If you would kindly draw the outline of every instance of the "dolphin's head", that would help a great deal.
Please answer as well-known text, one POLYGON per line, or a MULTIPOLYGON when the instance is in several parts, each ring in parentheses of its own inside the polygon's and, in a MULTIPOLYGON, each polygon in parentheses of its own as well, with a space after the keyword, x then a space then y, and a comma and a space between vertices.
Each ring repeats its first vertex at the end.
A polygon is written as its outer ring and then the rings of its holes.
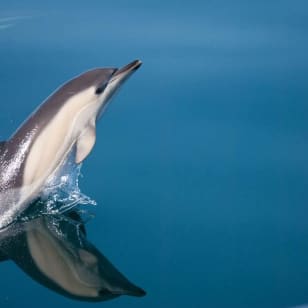
POLYGON ((49 110, 53 110, 56 112, 64 106, 73 106, 69 110, 69 114, 75 113, 72 110, 78 111, 83 110, 87 113, 96 113, 95 119, 97 119, 105 108, 113 95, 123 82, 135 71, 141 66, 142 62, 140 60, 136 60, 121 68, 96 68, 88 71, 70 80, 55 91, 47 100, 48 104, 47 113, 47 119, 50 115, 49 110))
POLYGON ((115 68, 101 68, 90 71, 84 74, 93 74, 97 75, 97 80, 92 80, 97 83, 95 89, 95 94, 99 96, 106 92, 107 89, 110 93, 112 95, 117 88, 135 71, 141 66, 142 62, 140 60, 136 60, 119 69, 115 68))

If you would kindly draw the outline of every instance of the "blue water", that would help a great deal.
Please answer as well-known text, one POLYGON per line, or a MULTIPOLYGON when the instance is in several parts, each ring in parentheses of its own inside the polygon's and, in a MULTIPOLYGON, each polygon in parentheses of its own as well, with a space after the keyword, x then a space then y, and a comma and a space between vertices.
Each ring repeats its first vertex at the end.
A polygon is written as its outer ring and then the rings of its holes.
MULTIPOLYGON (((82 168, 83 178, 79 181, 82 191, 97 201, 98 205, 89 209, 97 216, 87 224, 89 238, 131 280, 146 290, 148 294, 144 298, 123 297, 97 305, 108 307, 188 307, 283 308, 308 303, 308 77, 308 4, 304 0, 262 1, 192 1, 186 2, 104 1, 44 2, 31 0, 24 4, 19 1, 3 1, 0 5, 0 137, 5 140, 40 102, 64 81, 90 68, 98 66, 121 66, 137 58, 145 63, 119 93, 98 126, 96 146, 82 168)), ((0 263, 0 307, 89 307, 95 304, 72 301, 54 293, 33 281, 11 262, 0 263)))

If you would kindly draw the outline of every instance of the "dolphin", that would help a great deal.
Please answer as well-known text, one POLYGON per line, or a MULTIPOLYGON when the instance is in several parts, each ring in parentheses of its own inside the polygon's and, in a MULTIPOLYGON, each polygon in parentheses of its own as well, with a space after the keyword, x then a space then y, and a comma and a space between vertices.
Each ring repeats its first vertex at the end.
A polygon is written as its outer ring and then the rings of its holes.
POLYGON ((33 279, 42 285, 62 295, 73 299, 85 301, 105 301, 123 295, 127 295, 140 297, 145 295, 145 291, 132 283, 87 239, 85 227, 79 213, 75 211, 73 211, 59 215, 47 215, 25 222, 17 222, 0 231, 0 261, 11 260, 33 279))
POLYGON ((11 223, 28 207, 30 203, 38 198, 47 182, 58 174, 69 156, 73 153, 75 163, 80 164, 90 153, 95 143, 96 137, 96 123, 109 103, 111 98, 116 91, 142 64, 141 60, 136 60, 121 68, 98 68, 85 72, 62 85, 41 104, 7 141, 0 142, 0 229, 5 227, 11 223))

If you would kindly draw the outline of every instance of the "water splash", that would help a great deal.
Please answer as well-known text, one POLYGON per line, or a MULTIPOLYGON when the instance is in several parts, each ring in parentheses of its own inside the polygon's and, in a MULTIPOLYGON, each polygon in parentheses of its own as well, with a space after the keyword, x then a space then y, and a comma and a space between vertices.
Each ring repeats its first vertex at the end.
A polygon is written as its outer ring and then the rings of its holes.
POLYGON ((48 178, 40 195, 36 201, 30 206, 28 211, 24 212, 20 218, 23 221, 27 221, 43 215, 54 215, 61 214, 75 208, 84 216, 92 217, 87 210, 80 209, 78 206, 88 205, 93 206, 97 205, 96 201, 80 191, 79 184, 79 178, 82 177, 81 170, 82 164, 77 165, 74 160, 74 152, 69 156, 56 173, 48 178))
POLYGON ((97 205, 96 201, 92 199, 88 196, 81 192, 79 185, 79 178, 81 175, 81 164, 79 165, 75 165, 73 169, 69 168, 68 172, 60 174, 62 176, 54 176, 49 183, 48 181, 42 193, 41 198, 45 205, 42 210, 42 214, 60 214, 64 212, 69 210, 78 205, 97 205))

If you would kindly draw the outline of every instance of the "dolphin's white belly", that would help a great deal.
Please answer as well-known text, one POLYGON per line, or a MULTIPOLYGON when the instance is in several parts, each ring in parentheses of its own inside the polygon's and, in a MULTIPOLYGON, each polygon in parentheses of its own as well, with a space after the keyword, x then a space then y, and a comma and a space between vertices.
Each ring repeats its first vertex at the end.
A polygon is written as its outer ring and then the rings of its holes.
POLYGON ((48 178, 53 176, 63 164, 82 133, 87 127, 89 120, 82 112, 78 114, 73 121, 68 121, 62 112, 49 126, 37 139, 32 148, 27 160, 24 172, 23 185, 23 189, 20 201, 21 203, 28 202, 32 195, 37 195, 45 184, 48 178))
MULTIPOLYGON (((65 104, 66 105, 49 123, 42 131, 35 141, 31 148, 26 161, 23 178, 23 187, 28 191, 30 195, 36 192, 52 174, 56 172, 59 167, 64 161, 81 134, 86 130, 90 122, 93 122, 93 116, 98 106, 85 104, 83 99, 79 97, 79 100, 73 99, 65 104)), ((23 198, 27 199, 26 193, 23 198)))

